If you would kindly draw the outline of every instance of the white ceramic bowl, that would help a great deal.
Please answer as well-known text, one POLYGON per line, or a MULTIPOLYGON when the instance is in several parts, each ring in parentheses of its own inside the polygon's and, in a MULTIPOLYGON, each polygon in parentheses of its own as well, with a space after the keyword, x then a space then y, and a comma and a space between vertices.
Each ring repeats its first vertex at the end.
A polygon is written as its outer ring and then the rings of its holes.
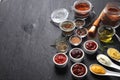
POLYGON ((80 79, 86 76, 88 71, 88 70, 85 64, 81 63, 76 63, 72 65, 70 70, 73 77, 77 78, 75 79, 80 79), (79 76, 73 73, 73 69, 72 71, 73 67, 77 64, 79 64, 84 66, 86 71, 85 72, 83 75, 79 76))
POLYGON ((88 40, 84 42, 83 47, 84 51, 88 54, 94 54, 98 49, 98 43, 96 41, 92 40, 88 40), (96 48, 94 50, 90 50, 85 47, 87 46, 85 46, 87 42, 94 42, 96 44, 96 48))
POLYGON ((74 48, 72 49, 71 49, 69 53, 69 58, 70 56, 71 61, 76 62, 81 62, 83 60, 84 56, 85 55, 83 50, 79 48, 74 48), (74 58, 71 54, 72 51, 74 50, 77 49, 81 51, 82 52, 82 56, 79 58, 74 58))
POLYGON ((76 23, 76 21, 83 21, 83 24, 81 26, 77 26, 76 24, 76 28, 80 28, 84 26, 86 23, 84 19, 83 19, 78 18, 74 20, 75 25, 76 23))
POLYGON ((75 32, 79 37, 83 38, 87 36, 88 34, 88 30, 85 28, 78 28, 75 32), (81 29, 84 29, 86 32, 87 33, 83 35, 79 35, 77 31, 81 29))
MULTIPOLYGON (((64 41, 58 41, 58 42, 56 42, 56 49, 57 49, 58 53, 63 53, 66 54, 68 51, 69 46, 68 43, 64 41), (66 49, 59 49, 59 47, 60 45, 58 44, 63 43, 66 44, 66 49)), ((63 46, 63 44, 62 45, 63 46)), ((65 46, 64 47, 65 47, 65 46)), ((63 48, 63 47, 62 48, 63 48)))
POLYGON ((66 66, 68 62, 68 56, 66 54, 60 53, 58 53, 54 55, 53 60, 53 61, 56 66, 57 67, 62 68, 66 66), (55 61, 55 57, 58 55, 61 54, 65 56, 66 57, 66 61, 64 63, 60 64, 55 61))
POLYGON ((76 25, 75 24, 74 22, 70 20, 66 20, 66 21, 61 22, 59 26, 62 31, 66 32, 70 32, 74 30, 76 25), (64 24, 68 24, 66 23, 70 23, 74 26, 70 29, 66 29, 66 30, 62 27, 64 24))
POLYGON ((80 45, 81 41, 82 43, 82 37, 81 39, 78 35, 74 35, 70 37, 69 40, 70 44, 74 45, 72 46, 76 46, 80 45), (74 36, 78 37, 80 40, 80 42, 75 44, 71 42, 72 37, 74 37, 74 36))

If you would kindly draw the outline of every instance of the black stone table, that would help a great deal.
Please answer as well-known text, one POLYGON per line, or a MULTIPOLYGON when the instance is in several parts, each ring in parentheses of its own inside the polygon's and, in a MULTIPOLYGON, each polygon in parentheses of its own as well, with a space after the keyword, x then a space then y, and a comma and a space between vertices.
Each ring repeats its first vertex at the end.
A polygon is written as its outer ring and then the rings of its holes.
MULTIPOLYGON (((55 40, 60 36, 61 36, 61 32, 59 28, 51 23, 51 21, 50 16, 53 10, 61 8, 65 8, 69 10, 70 14, 70 16, 72 12, 71 7, 74 4, 72 3, 76 0, 3 0, 0 4, 0 80, 73 80, 73 79, 70 72, 70 68, 72 64, 69 59, 69 61, 68 65, 65 70, 64 68, 63 70, 55 68, 54 64, 52 61, 53 55, 56 54, 56 49, 50 46, 54 44, 55 40)), ((116 1, 120 2, 119 0, 90 0, 92 3, 94 7, 94 11, 96 12, 96 16, 99 15, 99 14, 104 7, 106 3, 112 1, 116 1)), ((80 80, 120 80, 120 78, 116 77, 108 76, 110 77, 101 77, 91 74, 89 70, 88 73, 86 77, 80 80)), ((88 66, 93 63, 97 63, 95 56, 92 56, 86 55, 83 62, 85 64, 88 66)), ((113 42, 114 40, 113 44, 108 45, 116 48, 120 51, 120 41, 119 43, 115 36, 114 35, 113 42)), ((98 50, 96 54, 98 53, 102 53, 106 54, 106 50, 102 51, 98 50)), ((117 33, 120 37, 120 27, 116 29, 117 33)), ((73 19, 73 17, 69 16, 69 19, 73 19)), ((120 65, 119 63, 115 63, 119 65, 120 65)), ((120 71, 116 70, 114 70, 119 72, 120 72, 120 71)))

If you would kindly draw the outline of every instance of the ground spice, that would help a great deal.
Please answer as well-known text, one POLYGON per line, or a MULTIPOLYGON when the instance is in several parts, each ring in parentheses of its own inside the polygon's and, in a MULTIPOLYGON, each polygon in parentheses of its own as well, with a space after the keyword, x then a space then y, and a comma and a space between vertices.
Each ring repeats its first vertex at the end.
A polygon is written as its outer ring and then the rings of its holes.
POLYGON ((106 70, 101 66, 97 64, 93 64, 90 68, 91 71, 96 74, 105 74, 106 72, 106 70))
POLYGON ((57 50, 61 52, 65 52, 67 50, 68 46, 66 42, 62 41, 60 43, 59 41, 56 45, 57 50))
POLYGON ((65 21, 67 22, 63 22, 62 27, 64 30, 69 30, 73 28, 74 26, 72 22, 65 21))
POLYGON ((80 39, 78 36, 74 36, 71 38, 71 42, 74 44, 76 44, 80 43, 81 40, 80 39))

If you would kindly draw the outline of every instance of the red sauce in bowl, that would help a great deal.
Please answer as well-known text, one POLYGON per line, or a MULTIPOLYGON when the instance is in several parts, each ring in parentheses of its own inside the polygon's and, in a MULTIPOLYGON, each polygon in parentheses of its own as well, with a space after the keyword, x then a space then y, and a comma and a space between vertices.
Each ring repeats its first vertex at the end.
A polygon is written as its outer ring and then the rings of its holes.
POLYGON ((72 69, 73 73, 78 76, 81 76, 85 74, 86 73, 86 69, 84 65, 80 64, 75 64, 72 69))
POLYGON ((75 7, 77 10, 86 11, 84 10, 89 10, 90 8, 89 4, 85 3, 78 3, 80 4, 76 4, 75 7))
POLYGON ((85 45, 86 49, 91 50, 95 50, 97 48, 97 44, 96 43, 92 41, 88 41, 88 43, 87 41, 85 45))
POLYGON ((67 59, 65 55, 63 54, 60 54, 56 55, 54 59, 56 63, 61 64, 65 63, 65 62, 67 59))

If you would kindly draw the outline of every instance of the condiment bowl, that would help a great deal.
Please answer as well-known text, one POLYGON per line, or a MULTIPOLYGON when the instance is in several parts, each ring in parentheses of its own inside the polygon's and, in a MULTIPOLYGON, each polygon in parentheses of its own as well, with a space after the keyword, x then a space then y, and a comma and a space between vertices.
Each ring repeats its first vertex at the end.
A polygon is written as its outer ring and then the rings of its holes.
POLYGON ((76 23, 76 28, 80 28, 84 26, 85 24, 85 20, 83 19, 78 18, 74 20, 75 25, 76 23))
POLYGON ((65 53, 66 54, 68 50, 69 47, 67 42, 63 41, 59 41, 57 42, 56 43, 56 49, 57 49, 59 53, 65 53))
POLYGON ((81 62, 83 60, 84 56, 85 55, 83 50, 79 48, 74 48, 70 50, 69 55, 70 58, 72 62, 81 62))
POLYGON ((85 28, 78 28, 75 32, 79 37, 83 38, 87 36, 88 34, 88 30, 85 28))
POLYGON ((88 71, 88 70, 85 64, 81 63, 76 63, 72 65, 70 70, 73 77, 77 79, 80 79, 86 76, 88 71))
POLYGON ((90 15, 89 14, 92 10, 93 6, 90 1, 86 0, 76 0, 74 3, 72 8, 75 13, 75 16, 78 17, 82 18, 86 18, 90 15), (79 4, 85 4, 83 5, 87 4, 86 5, 85 7, 89 9, 83 9, 85 10, 81 9, 81 6, 83 6, 79 4))
POLYGON ((71 45, 76 46, 80 45, 81 41, 82 43, 82 38, 81 38, 77 35, 72 35, 69 39, 70 44, 73 44, 71 45))
POLYGON ((62 32, 64 36, 71 36, 74 32, 75 26, 76 26, 74 22, 70 20, 66 20, 66 21, 61 22, 59 26, 62 31, 62 32))
POLYGON ((94 54, 98 49, 98 43, 96 41, 92 40, 88 40, 84 42, 83 47, 84 51, 88 54, 94 54))
POLYGON ((74 22, 70 20, 66 20, 66 21, 61 22, 59 26, 62 31, 66 32, 70 32, 74 30, 76 25, 75 24, 74 22))
POLYGON ((67 65, 68 61, 68 56, 66 54, 60 53, 58 53, 54 55, 53 60, 53 61, 56 66, 56 67, 61 68, 65 67, 67 65))

